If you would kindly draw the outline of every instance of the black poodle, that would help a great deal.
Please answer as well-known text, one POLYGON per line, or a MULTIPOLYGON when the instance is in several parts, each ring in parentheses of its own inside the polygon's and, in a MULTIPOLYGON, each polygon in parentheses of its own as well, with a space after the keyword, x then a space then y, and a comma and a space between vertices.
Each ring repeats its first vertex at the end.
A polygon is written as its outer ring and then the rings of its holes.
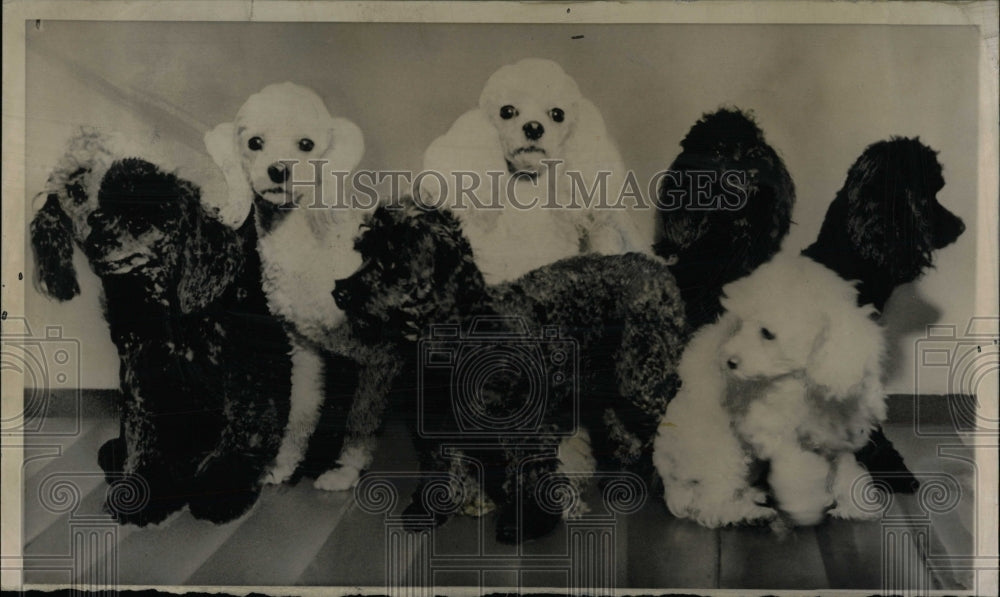
POLYGON ((802 253, 830 268, 846 279, 859 281, 859 305, 871 304, 880 312, 896 287, 915 280, 933 263, 933 252, 955 242, 965 229, 963 221, 939 203, 936 196, 945 184, 935 151, 915 138, 896 137, 870 145, 849 169, 845 183, 828 209, 817 240, 802 253))
MULTIPOLYGON (((432 210, 405 198, 401 204, 380 207, 369 217, 355 245, 365 262, 355 274, 337 282, 333 297, 347 315, 352 334, 365 343, 388 343, 405 363, 404 372, 420 380, 419 402, 414 405, 413 388, 408 386, 400 412, 413 414, 412 426, 423 473, 430 475, 454 471, 454 461, 440 450, 445 436, 464 445, 465 456, 476 458, 485 467, 485 493, 498 506, 497 539, 508 543, 544 535, 556 525, 564 512, 542 495, 559 485, 575 492, 580 476, 567 477, 555 449, 581 426, 588 431, 598 471, 646 470, 657 423, 677 388, 676 368, 687 334, 679 293, 667 266, 640 254, 571 257, 533 271, 516 280, 496 286, 486 286, 458 220, 448 211, 432 210)), ((430 504, 422 486, 406 514, 437 525, 462 504, 457 495, 449 508, 430 504)))
POLYGON ((672 163, 659 188, 659 226, 662 237, 654 247, 655 252, 668 261, 684 300, 689 324, 695 329, 714 320, 723 310, 718 300, 723 286, 750 273, 776 253, 789 229, 795 197, 794 184, 780 156, 765 140, 762 132, 749 115, 737 109, 722 109, 704 116, 690 130, 681 144, 683 150, 672 163))
POLYGON ((45 205, 30 224, 40 286, 51 296, 64 301, 79 292, 72 260, 74 242, 81 247, 102 283, 104 313, 120 358, 121 436, 102 445, 97 458, 114 490, 141 492, 125 505, 109 499, 106 507, 117 520, 142 525, 159 522, 188 503, 194 516, 221 523, 239 516, 255 502, 260 490, 259 477, 276 454, 288 416, 290 387, 290 347, 280 323, 269 315, 261 287, 254 226, 234 231, 211 218, 201 207, 199 188, 139 158, 111 162, 105 171, 79 153, 67 156, 50 179, 45 205), (99 191, 88 191, 99 176, 99 191))
MULTIPOLYGON (((933 252, 954 242, 965 230, 964 222, 939 203, 935 195, 945 186, 941 167, 934 150, 914 138, 893 137, 870 145, 849 169, 845 183, 828 209, 817 240, 803 251, 805 255, 837 272, 843 279, 859 281, 859 305, 871 304, 881 312, 896 286, 916 280, 933 263, 933 252)), ((857 453, 857 458, 880 484, 898 492, 913 492, 919 484, 879 427, 873 433, 867 446, 857 453)))

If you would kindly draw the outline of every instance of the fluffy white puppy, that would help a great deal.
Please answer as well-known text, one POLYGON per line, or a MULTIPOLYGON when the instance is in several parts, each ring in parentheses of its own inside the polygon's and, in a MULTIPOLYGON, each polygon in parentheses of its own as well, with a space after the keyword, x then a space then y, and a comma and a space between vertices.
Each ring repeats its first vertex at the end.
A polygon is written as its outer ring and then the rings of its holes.
POLYGON ((679 366, 682 387, 668 407, 654 443, 654 463, 664 482, 666 504, 672 513, 710 527, 774 518, 779 512, 793 525, 818 524, 827 513, 842 518, 864 519, 871 515, 860 509, 852 498, 871 477, 856 462, 853 453, 865 443, 873 426, 885 418, 886 408, 880 380, 884 341, 881 328, 871 319, 872 307, 857 307, 857 289, 828 269, 802 256, 780 254, 748 276, 723 287, 725 313, 717 322, 698 331, 686 349, 679 366), (766 492, 753 484, 751 465, 757 460, 769 462, 767 481, 776 509, 769 506, 766 492))
POLYGON ((597 108, 582 96, 576 82, 551 60, 532 58, 502 67, 489 78, 481 94, 478 107, 462 115, 446 134, 433 141, 424 154, 424 170, 441 176, 424 176, 415 192, 428 204, 449 206, 459 214, 477 262, 489 284, 516 278, 535 268, 581 252, 615 254, 630 251, 651 252, 655 223, 651 216, 643 227, 632 214, 629 200, 618 202, 625 175, 624 164, 597 108))
MULTIPOLYGON (((345 204, 331 172, 348 172, 357 166, 364 153, 363 134, 351 120, 332 117, 321 98, 313 90, 291 83, 269 85, 246 100, 231 123, 220 124, 205 136, 206 149, 224 172, 229 188, 229 203, 221 209, 223 220, 235 227, 241 225, 253 207, 264 288, 271 312, 285 321, 293 347, 292 397, 290 417, 283 442, 267 481, 280 484, 294 473, 317 422, 324 393, 324 350, 340 355, 349 352, 337 339, 344 316, 330 296, 336 280, 354 272, 361 261, 352 244, 362 216, 357 210, 323 208, 313 203, 318 200, 329 206, 345 204), (308 183, 316 179, 311 161, 322 161, 322 197, 308 183)), ((336 468, 317 479, 317 487, 334 490, 350 488, 370 461, 370 450, 364 445, 346 444, 336 468)), ((363 434, 355 421, 347 420, 348 433, 363 434)))

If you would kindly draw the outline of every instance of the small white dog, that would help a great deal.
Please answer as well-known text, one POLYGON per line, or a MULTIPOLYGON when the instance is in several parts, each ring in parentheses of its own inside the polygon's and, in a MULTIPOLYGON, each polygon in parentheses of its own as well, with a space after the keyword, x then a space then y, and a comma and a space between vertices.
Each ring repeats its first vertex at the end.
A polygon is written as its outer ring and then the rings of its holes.
POLYGON ((852 488, 858 496, 858 483, 871 483, 868 473, 857 464, 853 453, 865 443, 873 426, 885 418, 886 408, 880 379, 884 342, 881 328, 871 319, 872 307, 857 307, 857 289, 830 270, 803 256, 780 254, 747 276, 724 287, 723 307, 727 310, 720 320, 699 330, 687 346, 678 369, 683 385, 664 415, 654 444, 654 463, 664 483, 666 505, 675 516, 690 518, 708 527, 775 518, 779 514, 794 526, 820 523, 826 514, 857 520, 871 517, 852 500, 852 488), (777 509, 767 506, 767 493, 752 483, 751 465, 756 459, 770 463, 767 481, 777 509))
MULTIPOLYGON (((352 274, 361 263, 352 245, 362 214, 346 209, 310 208, 318 199, 331 206, 339 191, 331 171, 347 172, 356 167, 365 152, 362 132, 351 120, 332 117, 321 99, 313 90, 291 83, 273 84, 248 98, 238 112, 234 122, 221 124, 204 136, 207 150, 224 172, 229 188, 229 204, 222 209, 219 217, 234 227, 242 225, 253 206, 264 288, 271 311, 285 322, 293 345, 292 398, 290 417, 280 451, 266 481, 280 484, 294 473, 317 422, 324 395, 324 351, 357 358, 339 340, 344 316, 330 296, 336 280, 352 274), (311 160, 322 160, 323 190, 321 198, 306 182, 315 180, 311 160), (281 207, 291 198, 295 209, 281 207)), ((336 468, 318 478, 315 486, 335 491, 350 488, 370 462, 370 448, 357 441, 345 444, 336 468)), ((347 432, 356 438, 366 436, 359 421, 348 419, 347 432)))
POLYGON ((427 175, 415 191, 428 204, 451 207, 461 217, 477 263, 489 284, 514 279, 535 268, 583 252, 615 254, 631 251, 651 253, 656 218, 649 216, 646 227, 637 222, 627 200, 617 203, 625 178, 625 166, 597 108, 582 96, 576 82, 551 60, 532 58, 502 67, 489 78, 481 94, 478 107, 462 115, 446 134, 433 141, 424 154, 424 170, 442 175, 446 186, 442 189, 439 178, 427 175), (601 192, 595 190, 604 179, 604 205, 616 208, 599 208, 601 192), (460 189, 474 187, 473 176, 482 183, 467 194, 460 189))

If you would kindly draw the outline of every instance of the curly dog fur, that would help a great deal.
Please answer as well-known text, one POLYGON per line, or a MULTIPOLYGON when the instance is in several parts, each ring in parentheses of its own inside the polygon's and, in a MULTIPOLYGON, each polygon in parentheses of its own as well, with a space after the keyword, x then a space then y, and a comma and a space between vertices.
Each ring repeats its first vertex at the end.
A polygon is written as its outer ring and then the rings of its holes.
POLYGON ((461 116, 447 133, 435 140, 424 153, 424 170, 444 175, 449 187, 467 184, 446 176, 461 172, 475 174, 482 183, 468 195, 457 189, 434 188, 435 177, 428 177, 416 192, 427 204, 452 208, 463 216, 463 224, 482 273, 490 284, 514 279, 526 272, 564 257, 589 252, 616 254, 631 251, 650 252, 653 239, 652 221, 645 231, 626 207, 618 205, 626 168, 597 108, 583 96, 576 82, 551 60, 529 58, 498 69, 486 82, 477 107, 461 116), (606 190, 587 200, 572 187, 571 176, 578 176, 589 191, 604 176, 606 190), (546 165, 547 160, 559 160, 559 166, 546 165))
POLYGON ((267 480, 276 484, 291 479, 308 453, 310 439, 316 440, 315 431, 325 418, 332 433, 314 486, 328 490, 345 490, 354 485, 371 460, 377 397, 365 393, 376 387, 381 374, 375 368, 358 367, 358 354, 345 345, 340 329, 345 317, 329 297, 335 281, 355 270, 360 262, 351 246, 361 218, 360 210, 312 208, 318 199, 330 207, 338 197, 334 177, 324 181, 322 193, 300 182, 314 180, 309 160, 323 160, 322 171, 350 171, 359 163, 364 151, 363 134, 351 120, 332 117, 321 98, 313 90, 291 83, 269 85, 244 101, 232 123, 222 123, 204 137, 207 149, 224 173, 229 186, 231 213, 252 213, 258 236, 258 249, 261 257, 263 286, 271 312, 284 322, 293 346, 292 410, 281 448, 267 480), (366 374, 377 374, 375 379, 358 378, 366 374))
POLYGON ((70 148, 49 179, 45 205, 30 224, 42 285, 54 298, 67 299, 78 289, 71 261, 74 242, 81 247, 102 283, 104 313, 121 361, 121 435, 102 446, 97 457, 110 483, 130 483, 147 495, 140 507, 123 509, 108 501, 107 508, 118 520, 142 525, 159 522, 188 503, 194 516, 221 523, 239 516, 256 502, 265 465, 275 456, 289 407, 289 347, 279 322, 269 316, 261 288, 252 227, 231 231, 202 210, 199 188, 141 159, 108 160, 113 154, 100 134, 88 130, 72 140, 70 148))
POLYGON ((895 287, 918 279, 926 269, 933 267, 933 252, 954 243, 965 230, 964 222, 938 202, 937 197, 945 183, 936 152, 915 138, 896 137, 870 145, 849 169, 845 182, 828 209, 817 240, 804 250, 803 254, 832 269, 845 279, 859 281, 859 304, 871 304, 881 312, 895 287))
MULTIPOLYGON (((933 252, 954 243, 965 230, 964 222, 939 203, 936 196, 944 186, 941 166, 934 150, 914 138, 896 137, 869 145, 850 168, 843 186, 829 208, 816 241, 802 253, 836 272, 844 279, 859 281, 859 305, 872 305, 880 312, 896 287, 915 280, 933 265, 933 252)), ((879 427, 874 431, 868 444, 858 452, 857 458, 879 482, 879 486, 906 493, 915 491, 919 483, 906 467, 901 456, 879 427)))
POLYGON ((662 236, 655 246, 655 252, 667 260, 682 292, 690 325, 695 329, 714 320, 721 312, 719 296, 724 285, 750 273, 776 253, 789 230, 795 198, 794 184, 780 156, 766 141, 763 133, 749 114, 736 109, 722 109, 704 116, 692 127, 681 144, 682 152, 674 160, 660 186, 658 218, 662 236))
POLYGON ((724 287, 723 318, 697 332, 684 352, 679 368, 682 388, 668 407, 655 439, 654 461, 665 486, 665 500, 672 513, 710 527, 774 518, 780 512, 783 522, 799 525, 817 524, 828 513, 843 518, 867 518, 850 495, 855 483, 870 482, 870 477, 856 462, 852 453, 866 443, 873 427, 885 417, 886 409, 880 377, 884 345, 881 328, 871 318, 872 308, 856 306, 857 290, 828 269, 802 256, 781 254, 748 276, 724 287), (752 463, 757 459, 769 463, 766 481, 777 509, 770 507, 764 490, 754 486, 752 463))
MULTIPOLYGON (((497 427, 489 439, 482 439, 478 456, 487 461, 485 491, 500 507, 496 533, 501 541, 515 541, 546 533, 562 515, 541 502, 542 486, 563 474, 557 448, 565 455, 577 423, 588 430, 599 470, 635 469, 648 461, 655 426, 678 385, 675 367, 687 334, 678 292, 667 267, 653 258, 634 253, 618 256, 585 255, 568 258, 531 272, 512 282, 487 286, 457 219, 449 211, 429 209, 406 199, 401 206, 382 206, 371 215, 355 246, 366 262, 355 274, 337 282, 334 297, 348 316, 353 335, 368 343, 390 343, 410 375, 423 375, 423 402, 419 405, 434 433, 414 433, 423 472, 447 472, 451 466, 435 434, 449 434, 475 443, 456 423, 468 409, 483 409, 497 419, 511 421, 531 394, 531 378, 505 348, 512 336, 536 348, 543 379, 562 379, 548 384, 537 415, 525 428, 497 427), (455 403, 455 393, 468 389, 445 373, 418 367, 417 344, 439 324, 452 324, 497 365, 469 406, 455 403), (563 350, 571 340, 579 358, 578 379, 574 373, 545 356, 563 350), (498 446, 506 453, 499 461, 498 446)), ((440 523, 444 517, 431 517, 420 488, 407 512, 440 523)), ((400 411, 417 411, 410 396, 400 411)))

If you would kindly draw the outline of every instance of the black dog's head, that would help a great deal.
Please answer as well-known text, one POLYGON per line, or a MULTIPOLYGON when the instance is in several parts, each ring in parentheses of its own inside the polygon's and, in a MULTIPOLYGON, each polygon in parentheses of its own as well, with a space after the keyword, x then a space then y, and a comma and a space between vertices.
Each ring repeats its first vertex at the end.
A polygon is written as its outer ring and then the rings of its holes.
POLYGON ((918 138, 892 138, 869 146, 849 170, 845 184, 838 194, 837 200, 846 202, 846 225, 844 229, 861 256, 872 263, 897 285, 916 279, 924 269, 932 266, 932 252, 953 243, 965 230, 964 222, 940 204, 935 196, 944 186, 942 171, 934 150, 920 142, 918 138))
POLYGON ((895 288, 918 278, 933 262, 933 251, 953 243, 966 229, 963 221, 940 204, 935 196, 944 186, 941 167, 934 150, 915 139, 895 137, 870 145, 850 168, 843 186, 828 209, 818 239, 802 253, 838 272, 844 279, 860 280, 859 303, 873 305, 880 311, 895 288))
POLYGON ((461 229, 460 223, 451 212, 428 208, 404 197, 399 204, 382 205, 369 215, 355 244, 363 259, 363 265, 351 276, 337 281, 333 294, 338 306, 346 313, 355 333, 367 340, 414 341, 429 325, 451 321, 476 305, 485 290, 483 278, 474 262, 471 248, 461 229))
POLYGON ((241 248, 236 233, 207 216, 200 204, 200 194, 197 187, 141 159, 126 159, 113 164, 103 178, 98 194, 97 207, 88 217, 89 233, 82 246, 94 271, 104 280, 131 281, 139 285, 144 299, 174 305, 187 312, 206 305, 220 295, 232 279, 242 261, 241 248))
POLYGON ((766 255, 748 255, 754 266, 770 258, 788 231, 795 197, 794 184, 778 153, 765 141, 763 133, 750 116, 740 110, 724 108, 704 116, 690 130, 681 144, 682 151, 670 166, 671 175, 664 178, 659 189, 660 204, 677 208, 659 212, 662 238, 655 248, 659 255, 683 262, 690 247, 718 231, 727 236, 757 238, 766 255))

